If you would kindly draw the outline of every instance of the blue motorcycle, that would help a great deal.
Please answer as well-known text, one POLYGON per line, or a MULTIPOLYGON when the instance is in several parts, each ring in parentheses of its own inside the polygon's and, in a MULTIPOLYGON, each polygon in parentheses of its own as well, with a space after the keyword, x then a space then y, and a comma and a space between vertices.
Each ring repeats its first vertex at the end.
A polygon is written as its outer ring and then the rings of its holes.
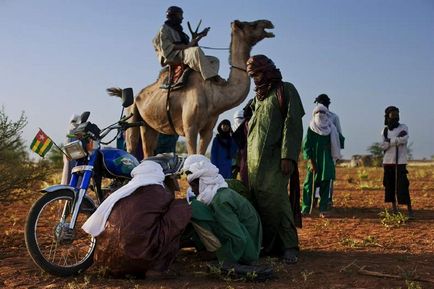
MULTIPOLYGON (((101 130, 94 124, 88 121, 90 113, 86 112, 81 115, 81 121, 77 128, 71 132, 75 140, 65 145, 64 150, 71 159, 77 162, 72 169, 69 185, 54 185, 42 190, 44 194, 33 204, 28 215, 25 227, 25 240, 27 249, 34 262, 44 271, 59 276, 69 276, 82 272, 91 266, 93 262, 93 256, 96 246, 96 239, 81 229, 83 224, 107 195, 128 182, 131 178, 130 173, 139 163, 135 157, 124 150, 101 146, 109 143, 115 139, 106 142, 102 141, 110 132, 116 130, 122 132, 131 127, 143 125, 142 122, 132 123, 127 121, 128 117, 122 118, 117 122, 101 130), (102 187, 109 182, 108 187, 102 187)), ((184 159, 172 154, 166 154, 148 158, 157 162, 161 165, 166 176, 165 181, 166 186, 172 191, 179 190, 178 178, 184 159)), ((123 107, 127 107, 133 103, 133 94, 131 89, 124 89, 122 95, 123 107)))

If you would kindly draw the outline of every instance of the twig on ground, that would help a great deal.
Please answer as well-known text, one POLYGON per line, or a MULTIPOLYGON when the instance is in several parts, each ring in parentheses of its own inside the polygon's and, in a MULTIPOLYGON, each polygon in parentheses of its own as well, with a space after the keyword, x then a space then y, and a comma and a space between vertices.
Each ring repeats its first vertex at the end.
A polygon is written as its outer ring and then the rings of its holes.
MULTIPOLYGON (((364 270, 365 266, 362 266, 358 271, 359 274, 377 277, 389 278, 396 279, 406 279, 401 276, 397 275, 393 275, 379 272, 367 270, 365 268, 364 270)), ((412 278, 414 282, 415 281, 419 281, 424 282, 434 283, 434 280, 425 278, 414 277, 416 278, 412 278)))

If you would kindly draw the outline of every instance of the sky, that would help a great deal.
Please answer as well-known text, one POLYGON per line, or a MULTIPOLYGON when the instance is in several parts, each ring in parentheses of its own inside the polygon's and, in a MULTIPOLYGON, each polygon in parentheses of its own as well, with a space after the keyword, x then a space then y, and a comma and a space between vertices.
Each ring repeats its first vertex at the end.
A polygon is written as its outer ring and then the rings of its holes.
MULTIPOLYGON (((284 79, 294 84, 300 94, 306 113, 303 119, 305 132, 309 123, 316 96, 325 92, 331 99, 330 110, 338 114, 346 141, 343 156, 348 159, 355 154, 367 154, 367 147, 380 140, 385 108, 390 105, 400 107, 401 122, 408 125, 412 152, 415 159, 430 158, 434 152, 434 0, 345 0, 219 1, 191 0, 185 1, 145 0, 0 0, 0 104, 11 120, 17 120, 23 110, 29 122, 21 134, 29 145, 40 127, 57 143, 63 143, 69 120, 73 113, 91 112, 90 120, 101 128, 117 121, 121 112, 120 100, 107 96, 105 89, 112 86, 132 87, 136 93, 156 80, 160 67, 151 41, 164 21, 166 8, 174 4, 184 9, 184 28, 187 32, 187 20, 194 26, 202 19, 202 27, 211 26, 208 36, 201 40, 200 45, 221 48, 229 47, 230 39, 230 23, 234 20, 248 21, 267 19, 273 22, 275 38, 265 39, 253 47, 252 54, 264 54, 270 57, 281 71, 284 79)), ((225 78, 229 77, 228 50, 204 50, 206 54, 220 58, 220 75, 225 78)), ((218 120, 226 118, 232 121, 235 111, 243 108, 244 104, 222 114, 218 120)), ((254 96, 252 85, 247 100, 254 96)))

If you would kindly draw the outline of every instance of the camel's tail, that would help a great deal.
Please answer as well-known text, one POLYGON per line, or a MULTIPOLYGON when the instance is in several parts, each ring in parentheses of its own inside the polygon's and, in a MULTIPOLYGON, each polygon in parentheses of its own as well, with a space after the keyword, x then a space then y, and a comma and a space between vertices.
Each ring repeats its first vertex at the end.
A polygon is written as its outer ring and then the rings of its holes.
POLYGON ((107 88, 106 90, 108 94, 108 95, 112 96, 116 96, 121 98, 122 96, 122 89, 118 87, 109 87, 111 88, 107 88))

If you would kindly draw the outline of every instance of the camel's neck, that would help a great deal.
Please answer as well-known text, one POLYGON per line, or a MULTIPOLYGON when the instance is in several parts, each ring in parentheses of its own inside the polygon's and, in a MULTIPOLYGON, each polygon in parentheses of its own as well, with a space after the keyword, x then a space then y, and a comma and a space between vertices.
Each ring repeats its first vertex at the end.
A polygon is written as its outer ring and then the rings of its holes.
POLYGON ((240 41, 239 37, 232 35, 232 39, 230 49, 230 63, 231 65, 229 77, 226 85, 220 88, 214 99, 214 104, 217 112, 220 113, 233 108, 237 106, 243 102, 247 96, 250 88, 250 80, 246 70, 246 62, 250 55, 251 47, 244 42, 240 41))

